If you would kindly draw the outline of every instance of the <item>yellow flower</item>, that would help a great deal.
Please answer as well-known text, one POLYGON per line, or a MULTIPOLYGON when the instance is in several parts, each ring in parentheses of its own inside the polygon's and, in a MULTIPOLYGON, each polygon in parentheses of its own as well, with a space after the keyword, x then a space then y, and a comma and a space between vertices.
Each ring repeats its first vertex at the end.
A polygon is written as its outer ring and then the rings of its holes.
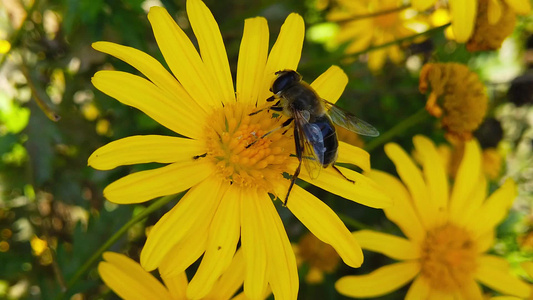
POLYGON ((353 297, 375 297, 395 291, 409 282, 413 281, 407 293, 406 299, 483 299, 480 283, 503 294, 521 297, 529 297, 529 286, 511 274, 508 262, 503 258, 486 253, 493 244, 496 226, 504 219, 517 194, 515 182, 508 180, 498 189, 487 198, 487 181, 482 174, 481 161, 481 153, 477 141, 471 140, 465 144, 465 152, 453 186, 449 186, 444 165, 435 146, 427 137, 415 136, 413 140, 417 152, 421 157, 421 169, 398 144, 390 143, 385 146, 385 152, 395 165, 402 182, 388 173, 372 170, 368 176, 383 186, 387 186, 387 191, 394 200, 395 206, 383 209, 387 218, 396 224, 404 234, 406 238, 368 230, 359 231, 354 233, 363 248, 380 253, 399 261, 380 268, 369 274, 365 275, 342 277, 336 284, 336 288, 341 294, 353 297))
MULTIPOLYGON (((198 270, 187 287, 187 297, 202 298, 210 291, 216 280, 227 268, 240 240, 246 267, 244 291, 248 298, 260 298, 269 284, 275 297, 281 299, 295 299, 298 292, 298 277, 294 253, 270 195, 286 194, 289 183, 282 173, 293 174, 298 162, 294 155, 294 143, 291 131, 280 130, 261 140, 262 135, 279 126, 282 121, 265 111, 252 116, 248 114, 267 104, 265 100, 273 94, 268 91, 277 70, 296 69, 300 58, 305 29, 303 19, 295 13, 288 16, 270 53, 267 21, 259 17, 246 20, 238 59, 235 91, 225 48, 217 23, 208 8, 200 0, 187 0, 187 12, 200 49, 200 53, 163 7, 152 7, 148 15, 159 47, 172 74, 153 58, 139 50, 107 42, 94 43, 94 48, 123 60, 138 69, 146 78, 119 71, 101 71, 95 74, 92 81, 96 88, 125 104, 139 109, 164 126, 185 137, 148 135, 128 137, 111 143, 95 151, 89 159, 89 166, 106 171, 121 165, 155 162, 168 165, 156 169, 134 173, 115 181, 105 188, 104 195, 110 201, 121 204, 138 203, 188 190, 178 203, 156 223, 150 232, 140 258, 141 264, 148 272, 162 266, 167 255, 182 257, 164 276, 179 274, 204 254, 198 270)), ((319 239, 333 246, 347 265, 358 268, 364 257, 359 245, 335 213, 325 203, 296 185, 288 202, 288 208, 319 239)), ((355 180, 355 186, 331 168, 325 168, 317 179, 311 180, 306 172, 300 175, 301 179, 350 200, 374 207, 382 207, 390 204, 390 198, 381 192, 375 183, 359 173, 343 168, 342 172, 355 180)), ((347 77, 339 67, 332 67, 311 84, 323 99, 335 101, 339 98, 347 82, 347 77)), ((364 170, 370 169, 369 155, 361 149, 341 142, 338 161, 360 166, 364 170)))
MULTIPOLYGON (((122 298, 127 300, 136 299, 154 299, 177 300, 187 299, 186 292, 188 284, 188 280, 185 272, 172 276, 166 276, 161 272, 163 283, 146 271, 135 261, 122 254, 111 252, 106 252, 102 255, 105 261, 100 262, 98 266, 98 271, 103 282, 122 298)), ((234 294, 239 290, 243 282, 245 269, 242 251, 237 251, 227 270, 216 282, 213 288, 204 299, 231 299, 234 294)), ((242 293, 241 293, 232 298, 235 299, 242 299, 242 293)), ((175 256, 171 259, 176 260, 181 258, 175 256)), ((267 295, 265 294, 262 298, 263 300, 267 295)))
MULTIPOLYGON (((452 27, 455 39, 458 42, 463 43, 467 42, 472 35, 477 14, 486 14, 489 24, 493 25, 497 23, 505 12, 505 6, 507 6, 518 15, 525 15, 529 14, 531 7, 530 0, 489 0, 485 10, 478 11, 478 0, 447 0, 448 8, 450 12, 452 21, 452 27)), ((420 11, 426 10, 436 4, 437 0, 412 0, 411 2, 413 7, 420 11)))
POLYGON ((420 73, 419 91, 425 94, 430 86, 432 90, 428 98, 426 105, 426 110, 435 117, 442 117, 441 123, 448 133, 448 138, 452 139, 467 140, 472 137, 472 132, 479 127, 486 113, 488 100, 484 87, 477 74, 469 70, 467 66, 456 63, 429 63, 424 65, 420 73))
MULTIPOLYGON (((406 17, 403 11, 397 11, 373 17, 369 17, 347 21, 342 21, 340 25, 340 30, 335 40, 339 43, 350 42, 345 51, 348 54, 355 53, 375 45, 381 45, 405 37, 410 36, 416 33, 414 30, 408 27, 410 19, 406 17)), ((339 6, 328 15, 328 19, 332 21, 343 20, 347 20, 357 16, 370 14, 400 7, 403 2, 396 0, 366 0, 362 1, 342 0, 337 1, 339 6)), ((385 63, 387 56, 395 63, 399 63, 403 60, 404 55, 399 45, 395 44, 384 48, 372 51, 368 55, 368 65, 370 69, 376 71, 381 69, 385 63)))
POLYGON ((491 1, 487 0, 479 0, 478 5, 478 12, 475 23, 475 27, 472 35, 466 45, 468 51, 476 51, 495 50, 500 48, 503 41, 513 32, 516 21, 516 13, 504 3, 501 4, 501 17, 494 23, 489 22, 489 16, 487 12, 491 1))
POLYGON ((308 270, 305 279, 309 284, 320 283, 324 280, 324 273, 330 273, 334 272, 340 262, 340 258, 333 248, 329 245, 322 242, 311 233, 308 233, 301 237, 297 245, 294 245, 297 260, 299 265, 306 263, 308 267, 308 270))

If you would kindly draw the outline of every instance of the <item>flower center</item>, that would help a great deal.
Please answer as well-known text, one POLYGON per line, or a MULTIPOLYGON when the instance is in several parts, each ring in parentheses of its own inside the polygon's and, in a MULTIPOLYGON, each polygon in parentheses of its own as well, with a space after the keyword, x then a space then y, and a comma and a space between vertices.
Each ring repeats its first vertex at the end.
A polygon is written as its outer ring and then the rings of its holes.
POLYGON ((211 160, 216 168, 216 172, 226 180, 233 184, 237 184, 241 186, 261 189, 267 192, 273 192, 273 183, 283 180, 283 172, 292 173, 287 167, 289 164, 290 154, 294 152, 294 146, 292 130, 287 131, 287 128, 282 128, 262 137, 267 133, 281 125, 280 118, 272 118, 272 114, 266 111, 250 116, 249 114, 257 109, 252 106, 238 103, 226 106, 214 111, 206 125, 206 139, 207 153, 206 158, 211 160))
POLYGON ((476 266, 477 248, 475 243, 467 231, 452 224, 447 224, 443 226, 429 231, 422 245, 422 253, 421 258, 422 268, 421 273, 427 280, 433 289, 445 291, 456 290, 460 288, 469 279, 473 277, 476 266))

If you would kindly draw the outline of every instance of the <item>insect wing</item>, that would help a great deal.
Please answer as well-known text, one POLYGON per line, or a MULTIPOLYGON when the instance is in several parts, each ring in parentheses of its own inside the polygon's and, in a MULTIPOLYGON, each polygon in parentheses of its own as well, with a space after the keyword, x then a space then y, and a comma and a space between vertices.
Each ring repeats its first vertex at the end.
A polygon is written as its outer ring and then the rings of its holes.
POLYGON ((310 123, 302 116, 300 112, 295 112, 295 126, 297 126, 300 148, 302 152, 302 157, 303 163, 309 175, 312 179, 317 178, 323 166, 325 147, 322 132, 318 125, 310 123))
POLYGON ((360 135, 370 136, 373 137, 379 136, 379 131, 375 127, 364 121, 356 117, 352 113, 347 112, 331 103, 323 99, 322 99, 329 116, 334 123, 360 135))

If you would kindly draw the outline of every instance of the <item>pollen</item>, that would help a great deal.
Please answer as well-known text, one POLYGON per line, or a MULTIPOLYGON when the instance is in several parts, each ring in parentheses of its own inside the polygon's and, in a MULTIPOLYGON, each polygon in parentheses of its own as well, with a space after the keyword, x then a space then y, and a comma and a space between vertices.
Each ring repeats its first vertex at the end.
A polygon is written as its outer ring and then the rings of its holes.
POLYGON ((434 229, 428 232, 426 238, 422 243, 421 252, 421 262, 422 268, 421 273, 429 283, 432 289, 443 291, 459 290, 465 282, 473 278, 476 268, 477 247, 469 232, 452 224, 448 224, 434 229))
POLYGON ((287 128, 279 128, 285 116, 275 116, 267 110, 250 116, 257 109, 252 106, 238 104, 227 105, 213 112, 206 127, 207 147, 206 159, 211 160, 215 167, 217 174, 230 183, 249 188, 256 188, 273 194, 274 183, 284 180, 283 173, 293 173, 288 168, 291 153, 294 153, 294 144, 292 131, 287 128))
POLYGON ((467 50, 472 52, 477 51, 495 50, 500 48, 504 39, 511 35, 515 27, 516 19, 516 14, 504 1, 500 2, 501 8, 501 16, 493 25, 489 20, 488 8, 489 4, 488 5, 489 0, 478 0, 478 11, 475 23, 475 26, 473 34, 466 45, 467 50))
POLYGON ((467 66, 456 63, 428 63, 422 69, 420 74, 419 91, 425 94, 430 86, 432 90, 428 98, 426 105, 426 109, 429 113, 438 118, 442 117, 441 122, 442 127, 447 131, 447 138, 454 140, 469 140, 472 136, 472 132, 478 128, 486 114, 488 99, 483 85, 476 73, 469 70, 467 66))

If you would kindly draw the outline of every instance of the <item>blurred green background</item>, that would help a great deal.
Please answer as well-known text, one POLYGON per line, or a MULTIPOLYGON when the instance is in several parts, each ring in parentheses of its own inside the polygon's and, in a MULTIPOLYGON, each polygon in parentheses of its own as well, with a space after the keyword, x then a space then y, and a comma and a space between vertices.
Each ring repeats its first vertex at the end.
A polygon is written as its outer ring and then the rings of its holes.
MULTIPOLYGON (((0 299, 113 299, 117 298, 100 280, 94 264, 65 294, 65 288, 84 262, 112 235, 147 204, 116 206, 102 197, 102 189, 112 181, 132 172, 154 167, 150 165, 123 166, 111 171, 97 171, 87 166, 87 158, 97 148, 113 140, 137 134, 173 134, 142 113, 124 105, 94 89, 89 79, 100 69, 114 69, 136 73, 134 69, 119 60, 92 50, 91 43, 102 40, 135 47, 163 61, 146 16, 148 8, 153 5, 164 5, 189 36, 193 37, 185 11, 185 0, 109 0, 1 0, 0 8, 0 299)), ((381 72, 370 72, 363 55, 355 60, 346 60, 342 47, 327 46, 337 27, 325 19, 330 3, 318 10, 315 0, 256 1, 234 0, 204 0, 217 20, 224 38, 233 75, 235 70, 245 17, 264 16, 269 21, 271 45, 289 12, 299 12, 306 21, 307 35, 298 71, 310 82, 333 64, 340 65, 350 78, 349 84, 338 104, 372 124, 383 133, 415 115, 424 107, 426 96, 417 91, 420 66, 429 61, 465 63, 485 81, 490 101, 488 117, 497 119, 503 128, 502 138, 491 128, 479 134, 482 145, 496 145, 505 156, 505 166, 499 178, 511 176, 519 183, 520 195, 507 221, 501 225, 495 251, 518 263, 533 257, 532 210, 533 180, 532 139, 533 113, 531 102, 533 98, 532 52, 526 52, 527 46, 532 47, 533 17, 520 17, 514 33, 504 43, 500 51, 470 53, 462 46, 446 39, 442 31, 436 31, 426 40, 414 45, 401 44, 407 59, 398 66, 388 62, 381 72), (519 85, 509 92, 512 82, 519 85)), ((370 228, 395 233, 400 232, 379 210, 368 208, 329 194, 315 187, 308 188, 338 212, 351 230, 370 228)), ((341 265, 320 284, 305 283, 306 265, 300 268, 300 299, 345 299, 334 290, 334 283, 342 274, 366 274, 387 262, 387 257, 365 251, 365 264, 357 271, 341 265)), ((136 260, 146 237, 145 231, 178 200, 170 203, 130 229, 110 250, 126 253, 136 260)), ((400 131, 391 138, 409 152, 412 147, 411 138, 418 133, 428 136, 437 143, 445 143, 444 134, 435 118, 424 115, 417 124, 400 131)), ((306 230, 288 211, 277 203, 291 241, 296 243, 306 230)), ((370 150, 373 168, 395 173, 394 167, 383 151, 383 144, 373 144, 370 150)), ((380 299, 399 299, 406 293, 404 289, 380 299)))

